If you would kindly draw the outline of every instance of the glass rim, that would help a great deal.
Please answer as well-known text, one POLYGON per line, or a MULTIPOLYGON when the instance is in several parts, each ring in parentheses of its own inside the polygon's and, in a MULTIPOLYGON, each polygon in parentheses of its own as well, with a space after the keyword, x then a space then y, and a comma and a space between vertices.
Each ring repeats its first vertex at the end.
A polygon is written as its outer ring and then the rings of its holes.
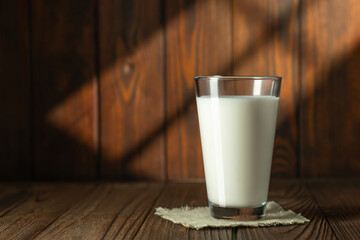
POLYGON ((276 80, 280 80, 283 78, 280 76, 276 76, 258 75, 259 76, 253 75, 245 75, 229 76, 215 75, 211 75, 209 76, 195 76, 194 79, 197 80, 215 80, 213 79, 222 80, 229 80, 233 79, 246 80, 272 80, 272 81, 276 80))

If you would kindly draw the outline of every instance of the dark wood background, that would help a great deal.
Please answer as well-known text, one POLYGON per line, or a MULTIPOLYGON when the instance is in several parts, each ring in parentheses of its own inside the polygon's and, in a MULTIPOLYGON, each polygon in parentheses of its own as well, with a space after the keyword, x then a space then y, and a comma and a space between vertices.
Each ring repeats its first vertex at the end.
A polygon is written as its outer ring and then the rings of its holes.
POLYGON ((291 177, 360 176, 360 2, 356 0, 98 0, 81 1, 0 0, 0 132, 0 178, 4 180, 46 180, 57 179, 80 180, 105 179, 173 181, 194 181, 204 179, 193 85, 193 77, 197 75, 228 74, 247 75, 274 74, 283 76, 272 172, 272 177, 291 177))

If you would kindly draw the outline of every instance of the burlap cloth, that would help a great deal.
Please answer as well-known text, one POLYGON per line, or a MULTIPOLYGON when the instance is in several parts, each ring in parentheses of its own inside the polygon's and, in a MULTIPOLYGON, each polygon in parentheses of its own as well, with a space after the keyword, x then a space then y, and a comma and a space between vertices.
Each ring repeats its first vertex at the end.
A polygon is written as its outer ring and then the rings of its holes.
POLYGON ((199 229, 207 227, 236 227, 238 226, 255 227, 271 226, 286 225, 301 224, 311 221, 300 214, 297 214, 290 210, 284 210, 278 203, 271 201, 267 203, 266 211, 266 215, 262 218, 258 220, 250 221, 235 221, 223 220, 212 218, 210 214, 209 207, 198 207, 192 208, 187 206, 179 208, 169 209, 158 207, 156 210, 155 214, 160 216, 165 219, 169 220, 177 224, 181 224, 186 227, 191 228, 199 229))

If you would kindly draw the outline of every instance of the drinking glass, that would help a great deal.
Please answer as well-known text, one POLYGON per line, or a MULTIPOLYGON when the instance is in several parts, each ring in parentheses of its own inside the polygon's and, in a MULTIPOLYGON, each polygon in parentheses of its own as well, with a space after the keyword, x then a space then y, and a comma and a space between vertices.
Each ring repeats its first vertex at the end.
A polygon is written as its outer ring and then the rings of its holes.
POLYGON ((245 221, 258 219, 264 216, 267 200, 272 158, 281 81, 281 77, 275 76, 197 76, 195 80, 195 86, 198 115, 207 192, 211 215, 216 218, 245 221))

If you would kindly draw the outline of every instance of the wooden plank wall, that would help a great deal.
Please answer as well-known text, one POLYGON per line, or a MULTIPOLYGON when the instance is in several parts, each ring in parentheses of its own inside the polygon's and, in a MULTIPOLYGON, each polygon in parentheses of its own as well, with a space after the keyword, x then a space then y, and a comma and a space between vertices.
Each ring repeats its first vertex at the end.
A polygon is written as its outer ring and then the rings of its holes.
POLYGON ((294 177, 298 176, 297 168, 298 164, 298 128, 297 109, 299 90, 299 44, 298 40, 299 32, 299 12, 300 4, 298 0, 286 0, 282 1, 272 0, 267 1, 257 0, 234 0, 234 7, 233 41, 234 47, 234 74, 239 75, 279 75, 283 77, 278 114, 277 129, 274 150, 274 154, 272 172, 272 176, 283 176, 294 177))
POLYGON ((120 179, 138 179, 161 180, 165 179, 164 135, 163 130, 165 100, 164 95, 164 37, 161 0, 140 1, 111 1, 99 1, 99 26, 100 88, 101 130, 100 134, 101 150, 101 177, 120 179))
POLYGON ((29 6, 27 0, 17 1, 0 1, 0 74, 1 78, 0 97, 0 108, 2 112, 0 116, 0 177, 4 179, 27 179, 31 177, 31 165, 30 122, 30 104, 31 100, 30 89, 31 76, 30 71, 30 52, 29 25, 29 6), (17 8, 17 4, 21 4, 21 8, 17 8))
POLYGON ((59 2, 51 2, 44 0, 32 0, 31 5, 32 71, 33 85, 31 89, 33 100, 32 113, 33 145, 34 177, 41 179, 96 179, 97 117, 97 84, 95 70, 95 21, 94 17, 95 7, 95 0, 81 2, 68 0, 59 2))
POLYGON ((232 74, 231 60, 232 56, 231 1, 227 0, 216 0, 206 1, 198 0, 192 1, 168 0, 166 3, 166 45, 166 107, 167 119, 171 119, 171 122, 166 130, 167 149, 166 153, 167 165, 167 177, 169 180, 180 181, 202 178, 204 177, 203 169, 199 131, 196 112, 193 77, 199 75, 207 75, 232 74))
POLYGON ((303 176, 312 177, 332 175, 333 176, 359 176, 360 172, 360 83, 359 79, 360 69, 360 3, 356 1, 344 1, 340 0, 326 1, 316 1, 306 0, 303 5, 303 17, 301 21, 301 44, 302 48, 301 77, 302 90, 301 95, 301 131, 302 135, 301 142, 301 172, 303 176))
POLYGON ((93 0, 84 2, 70 1, 52 2, 41 0, 22 1, 20 9, 14 1, 0 0, 0 72, 2 79, 0 90, 0 106, 3 113, 0 118, 0 178, 5 180, 48 179, 101 179, 179 181, 196 181, 204 178, 193 85, 194 75, 232 74, 243 75, 266 74, 283 76, 272 172, 272 177, 295 177, 356 176, 360 174, 360 83, 357 78, 360 73, 360 2, 353 0, 265 0, 163 0, 135 1, 93 0))

